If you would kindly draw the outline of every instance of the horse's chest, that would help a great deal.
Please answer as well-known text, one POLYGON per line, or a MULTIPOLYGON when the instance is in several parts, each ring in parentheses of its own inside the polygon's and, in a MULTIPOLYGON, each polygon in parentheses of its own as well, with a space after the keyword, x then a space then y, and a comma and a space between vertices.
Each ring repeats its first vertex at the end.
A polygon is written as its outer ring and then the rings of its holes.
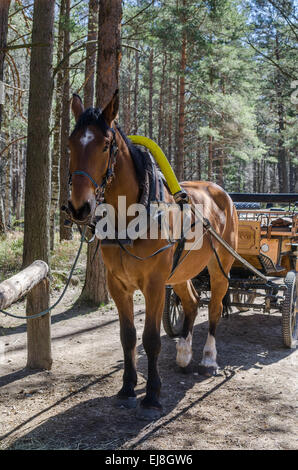
POLYGON ((108 247, 110 248, 103 248, 102 250, 104 262, 107 268, 112 275, 122 283, 138 289, 142 275, 142 270, 137 266, 133 266, 130 258, 126 256, 121 252, 119 248, 108 247))

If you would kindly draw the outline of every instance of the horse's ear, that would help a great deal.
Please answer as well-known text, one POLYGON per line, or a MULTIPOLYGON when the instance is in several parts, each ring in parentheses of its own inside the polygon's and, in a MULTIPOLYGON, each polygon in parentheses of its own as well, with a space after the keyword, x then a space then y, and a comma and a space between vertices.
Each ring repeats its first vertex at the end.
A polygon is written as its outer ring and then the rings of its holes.
POLYGON ((112 123, 112 122, 116 117, 118 113, 119 107, 119 90, 117 89, 114 94, 111 100, 108 104, 104 109, 102 113, 105 120, 109 126, 110 128, 112 123))
POLYGON ((81 99, 79 95, 75 94, 73 94, 71 105, 71 108, 76 122, 77 122, 80 116, 84 111, 84 107, 81 99))

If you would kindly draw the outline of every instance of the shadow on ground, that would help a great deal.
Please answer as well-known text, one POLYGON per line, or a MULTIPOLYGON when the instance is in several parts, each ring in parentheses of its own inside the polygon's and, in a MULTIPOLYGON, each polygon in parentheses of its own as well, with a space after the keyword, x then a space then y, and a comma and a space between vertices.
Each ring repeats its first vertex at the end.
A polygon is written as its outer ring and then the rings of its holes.
MULTIPOLYGON (((294 351, 283 348, 281 336, 281 317, 250 312, 246 314, 233 314, 227 319, 222 319, 218 329, 217 339, 218 361, 221 368, 221 375, 207 381, 197 394, 190 400, 180 403, 191 389, 206 380, 196 374, 197 365, 200 359, 208 329, 208 321, 195 325, 193 350, 194 358, 187 374, 182 374, 175 364, 175 342, 166 336, 162 336, 162 350, 159 362, 163 385, 161 398, 164 408, 164 416, 152 426, 147 422, 136 419, 134 410, 119 409, 114 406, 114 395, 102 396, 108 381, 116 393, 119 384, 115 377, 123 367, 122 360, 107 374, 87 383, 71 394, 67 394, 50 407, 42 410, 5 435, 0 437, 0 441, 25 426, 35 418, 51 410, 55 414, 55 408, 91 387, 95 388, 97 397, 86 400, 80 395, 81 401, 65 411, 60 412, 49 418, 45 418, 44 422, 14 442, 11 448, 78 449, 106 449, 133 448, 145 442, 162 427, 184 416, 199 403, 204 408, 204 401, 219 389, 224 387, 232 380, 237 370, 260 369, 284 359, 294 351)), ((138 346, 138 373, 147 376, 147 361, 142 346, 138 346)), ((143 395, 145 390, 143 388, 137 392, 139 397, 143 395)))

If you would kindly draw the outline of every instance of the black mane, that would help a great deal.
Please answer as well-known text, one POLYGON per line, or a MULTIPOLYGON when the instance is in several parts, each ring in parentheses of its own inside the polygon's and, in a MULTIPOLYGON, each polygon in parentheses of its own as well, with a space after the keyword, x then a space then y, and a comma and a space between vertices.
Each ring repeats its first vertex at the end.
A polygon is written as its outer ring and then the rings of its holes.
POLYGON ((83 112, 79 118, 71 135, 73 135, 80 130, 85 128, 90 125, 92 125, 96 126, 102 131, 104 135, 106 135, 109 128, 102 114, 102 112, 100 108, 95 108, 91 107, 89 108, 88 108, 83 112))

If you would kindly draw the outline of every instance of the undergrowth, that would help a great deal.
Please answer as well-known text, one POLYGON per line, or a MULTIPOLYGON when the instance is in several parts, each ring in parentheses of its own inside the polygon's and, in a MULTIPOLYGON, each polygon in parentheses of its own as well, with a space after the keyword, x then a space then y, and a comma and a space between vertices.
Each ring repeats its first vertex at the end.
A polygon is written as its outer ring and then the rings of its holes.
MULTIPOLYGON (((73 236, 73 240, 67 241, 64 240, 60 242, 58 234, 56 234, 55 247, 50 256, 51 278, 51 289, 59 289, 63 288, 78 250, 80 242, 80 235, 75 232, 73 236)), ((0 282, 18 273, 22 268, 23 244, 23 233, 20 231, 9 231, 6 236, 0 239, 0 282)), ((84 246, 74 274, 80 278, 84 276, 86 257, 86 246, 84 246)))

